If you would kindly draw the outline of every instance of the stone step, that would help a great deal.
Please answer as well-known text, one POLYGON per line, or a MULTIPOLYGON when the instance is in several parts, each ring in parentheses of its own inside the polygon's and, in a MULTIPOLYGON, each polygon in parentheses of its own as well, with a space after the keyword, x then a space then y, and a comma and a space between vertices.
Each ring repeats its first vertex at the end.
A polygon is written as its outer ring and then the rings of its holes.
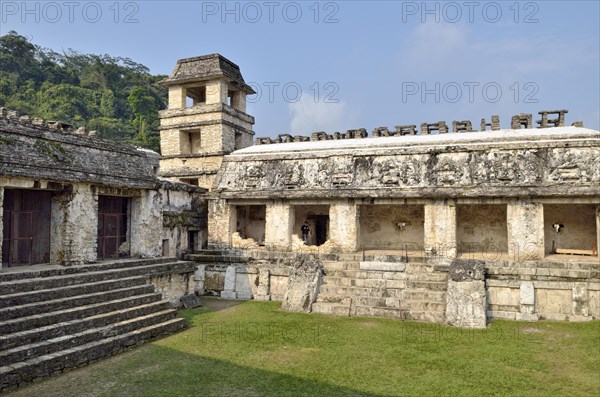
POLYGON ((155 312, 159 312, 170 309, 170 303, 166 300, 162 300, 141 305, 119 309, 86 317, 34 328, 28 330, 16 332, 8 334, 0 334, 0 346, 5 349, 12 348, 21 345, 29 344, 83 331, 90 328, 97 328, 105 326, 109 324, 147 315, 155 312))
POLYGON ((321 285, 318 297, 327 296, 341 296, 346 297, 355 296, 389 298, 413 300, 422 300, 441 303, 445 302, 446 291, 440 291, 410 290, 405 289, 387 288, 371 288, 349 287, 329 285, 321 285))
POLYGON ((193 272, 196 268, 196 264, 192 262, 180 261, 176 262, 163 263, 140 266, 78 273, 63 275, 54 275, 47 277, 42 277, 21 279, 8 282, 0 282, 0 294, 15 294, 21 292, 57 288, 70 285, 81 284, 139 276, 149 276, 163 274, 193 272))
POLYGON ((128 287, 106 291, 97 292, 52 300, 43 301, 8 307, 0 309, 0 318, 7 320, 23 317, 32 316, 37 314, 50 312, 88 305, 145 294, 150 294, 154 292, 154 287, 151 285, 135 285, 137 286, 128 287))
POLYGON ((146 277, 142 276, 135 276, 126 278, 102 281, 68 286, 56 288, 23 292, 7 295, 0 295, 0 308, 38 302, 45 300, 52 300, 60 298, 64 298, 74 296, 95 292, 107 291, 139 285, 144 285, 146 282, 146 277))
POLYGON ((348 270, 325 270, 325 276, 328 277, 347 278, 356 279, 397 280, 416 280, 439 281, 445 281, 447 278, 447 273, 441 272, 422 272, 414 273, 398 271, 348 270))
POLYGON ((349 287, 372 288, 377 288, 381 289, 386 288, 396 288, 400 289, 413 288, 420 288, 437 291, 445 291, 447 288, 447 281, 443 280, 428 281, 423 279, 423 277, 414 277, 404 280, 382 279, 359 279, 332 277, 326 276, 323 280, 323 285, 345 286, 349 287))
POLYGON ((0 361, 6 365, 10 365, 19 361, 24 361, 39 356, 52 353, 77 346, 97 340, 125 333, 176 318, 176 309, 168 309, 114 323, 98 328, 91 328, 77 333, 69 334, 34 343, 27 344, 5 350, 0 351, 0 361))
POLYGON ((169 320, 119 335, 113 336, 50 354, 37 357, 8 366, 0 367, 0 392, 37 379, 59 373, 65 369, 72 368, 86 364, 94 360, 111 355, 130 347, 179 331, 187 325, 182 317, 169 320))
POLYGON ((444 312, 446 306, 444 302, 436 302, 413 300, 405 300, 397 298, 393 298, 356 296, 349 297, 337 296, 323 296, 319 295, 317 299, 317 303, 336 303, 355 306, 362 306, 376 308, 382 307, 402 310, 406 309, 420 311, 425 311, 444 312))
POLYGON ((247 259, 241 256, 221 255, 216 255, 194 254, 188 254, 185 259, 199 263, 212 264, 222 264, 245 263, 247 259))
POLYGON ((0 322, 0 334, 5 334, 17 332, 61 322, 82 318, 129 307, 137 306, 153 302, 160 301, 163 296, 159 293, 150 293, 148 294, 138 295, 130 297, 82 306, 23 317, 0 322))
POLYGON ((316 313, 340 315, 345 316, 395 318, 405 320, 423 321, 432 322, 445 322, 445 313, 442 312, 416 311, 394 308, 362 306, 351 306, 333 303, 316 302, 312 306, 312 311, 316 313))
POLYGON ((81 273, 102 271, 105 270, 161 264, 178 262, 177 258, 171 257, 162 257, 158 258, 138 259, 123 259, 99 263, 74 266, 66 266, 50 269, 46 269, 42 266, 38 267, 34 266, 23 269, 17 268, 13 270, 0 272, 0 285, 4 282, 32 278, 49 277, 81 273))

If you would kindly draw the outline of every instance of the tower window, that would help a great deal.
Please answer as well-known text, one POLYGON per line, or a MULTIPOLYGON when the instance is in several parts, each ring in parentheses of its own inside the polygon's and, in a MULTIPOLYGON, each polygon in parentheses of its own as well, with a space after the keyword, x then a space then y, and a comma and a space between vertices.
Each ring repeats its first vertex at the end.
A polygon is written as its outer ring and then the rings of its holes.
POLYGON ((199 154, 201 147, 201 134, 200 130, 188 130, 184 131, 181 131, 180 136, 181 154, 199 154))
POLYGON ((186 89, 186 107, 190 107, 199 104, 206 104, 206 86, 201 87, 190 87, 186 89))

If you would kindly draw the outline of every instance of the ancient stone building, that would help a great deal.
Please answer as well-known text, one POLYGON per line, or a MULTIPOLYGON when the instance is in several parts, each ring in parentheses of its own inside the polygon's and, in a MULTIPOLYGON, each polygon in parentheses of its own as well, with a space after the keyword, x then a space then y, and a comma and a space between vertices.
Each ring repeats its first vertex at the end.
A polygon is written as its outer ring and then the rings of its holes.
POLYGON ((186 323, 171 306, 180 306, 180 299, 193 293, 195 264, 178 260, 183 255, 202 247, 206 239, 206 190, 199 187, 158 178, 159 155, 154 152, 100 139, 83 128, 76 130, 65 124, 34 119, 0 107, 0 238, 2 242, 0 276, 0 391, 75 367, 182 329, 186 323))
POLYGON ((160 175, 172 179, 211 189, 215 175, 220 167, 223 156, 232 152, 252 145, 254 118, 246 113, 246 96, 255 92, 244 81, 238 66, 218 54, 209 55, 179 60, 171 75, 160 83, 168 89, 168 109, 160 112, 161 148, 162 153, 160 175))
MULTIPOLYGON (((566 110, 542 111, 534 129, 532 114, 513 115, 509 129, 502 129, 499 115, 481 121, 480 131, 475 131, 471 121, 437 122, 374 129, 371 138, 365 128, 330 134, 318 131, 307 137, 283 134, 275 138, 257 138, 253 147, 245 139, 210 158, 222 156, 209 198, 208 245, 213 251, 195 257, 201 264, 196 275, 198 291, 215 290, 228 297, 281 298, 294 264, 307 253, 323 260, 323 285, 307 295, 315 298, 303 307, 315 311, 362 315, 379 315, 482 327, 491 317, 518 318, 590 319, 600 316, 600 288, 597 250, 600 242, 600 132, 583 128, 580 121, 565 127, 566 110), (303 243, 299 227, 307 220, 311 229, 309 245, 303 243), (218 250, 229 250, 222 256, 218 250)), ((170 109, 163 113, 163 148, 181 148, 187 140, 183 123, 178 130, 166 130, 166 114, 185 114, 187 124, 204 122, 205 103, 183 109, 183 95, 179 89, 170 92, 170 109)), ((204 170, 198 161, 196 171, 182 171, 192 164, 187 157, 169 152, 162 172, 171 177, 213 173, 215 169, 204 170), (174 171, 177 160, 181 171, 174 171)), ((170 79, 176 79, 182 64, 194 65, 193 70, 204 70, 220 56, 209 56, 180 61, 170 79)), ((189 72, 185 84, 203 84, 202 73, 189 72)), ((220 108, 224 118, 231 114, 221 87, 220 108)), ((220 145, 224 135, 218 135, 215 144, 220 145)))

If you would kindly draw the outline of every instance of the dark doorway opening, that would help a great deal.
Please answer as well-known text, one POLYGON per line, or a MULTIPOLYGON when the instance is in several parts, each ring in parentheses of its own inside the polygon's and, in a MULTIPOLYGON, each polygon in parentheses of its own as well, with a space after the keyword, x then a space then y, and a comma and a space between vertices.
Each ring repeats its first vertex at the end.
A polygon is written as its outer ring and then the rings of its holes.
POLYGON ((128 220, 128 211, 130 199, 122 197, 103 196, 99 196, 98 201, 98 243, 97 254, 99 260, 114 258, 125 257, 129 257, 128 236, 129 229, 128 220))
POLYGON ((319 246, 323 244, 327 241, 327 229, 329 221, 329 215, 314 215, 311 217, 314 222, 314 226, 316 243, 315 245, 319 246))
POLYGON ((3 210, 2 264, 8 266, 30 265, 50 262, 50 237, 52 193, 44 191, 13 189, 6 189, 4 193, 3 210))
POLYGON ((192 253, 193 253, 197 250, 198 244, 198 232, 196 231, 188 231, 188 251, 192 253))

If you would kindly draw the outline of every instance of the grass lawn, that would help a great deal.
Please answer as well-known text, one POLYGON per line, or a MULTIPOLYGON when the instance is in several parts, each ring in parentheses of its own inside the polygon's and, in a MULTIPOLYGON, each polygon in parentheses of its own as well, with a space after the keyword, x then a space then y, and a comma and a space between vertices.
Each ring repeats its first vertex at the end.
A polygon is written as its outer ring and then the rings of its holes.
POLYGON ((65 374, 7 393, 10 397, 25 396, 170 396, 493 396, 600 396, 600 321, 581 323, 494 321, 487 330, 461 330, 441 325, 368 318, 351 318, 281 312, 279 302, 231 301, 203 298, 204 307, 179 312, 190 321, 190 328, 180 333, 65 374))

